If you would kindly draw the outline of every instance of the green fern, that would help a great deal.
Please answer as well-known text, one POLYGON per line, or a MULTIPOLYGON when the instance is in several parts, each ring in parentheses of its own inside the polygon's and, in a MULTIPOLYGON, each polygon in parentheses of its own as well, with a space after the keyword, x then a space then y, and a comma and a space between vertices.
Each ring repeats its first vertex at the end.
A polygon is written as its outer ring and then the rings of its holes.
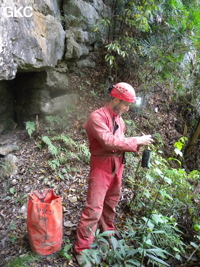
POLYGON ((25 254, 10 260, 6 265, 6 267, 26 267, 30 266, 30 264, 36 261, 41 260, 39 256, 31 254, 32 253, 27 253, 25 254))
POLYGON ((36 123, 31 121, 27 121, 26 123, 25 121, 26 129, 31 139, 33 132, 37 131, 36 130, 36 123))
POLYGON ((77 154, 70 151, 68 151, 68 155, 70 158, 74 158, 80 160, 79 156, 77 154))
POLYGON ((45 121, 53 127, 55 126, 57 119, 57 117, 55 116, 46 116, 45 119, 45 121))
POLYGON ((68 128, 67 127, 67 120, 65 116, 60 116, 56 115, 58 116, 47 116, 45 117, 45 121, 46 121, 48 126, 49 124, 51 128, 62 129, 60 130, 68 128))
POLYGON ((57 156, 59 153, 59 148, 58 148, 54 145, 53 145, 51 140, 48 136, 44 136, 43 135, 42 140, 47 146, 49 151, 53 156, 57 156))
POLYGON ((67 259, 68 260, 72 259, 71 258, 70 254, 69 253, 70 250, 72 246, 72 244, 69 244, 65 245, 65 246, 59 253, 59 255, 67 259))
POLYGON ((60 166, 60 162, 59 159, 53 159, 55 160, 48 161, 48 163, 52 170, 56 170, 56 168, 60 166))
POLYGON ((52 139, 55 140, 62 141, 65 145, 71 148, 73 147, 75 148, 77 146, 73 139, 71 137, 63 135, 59 135, 57 136, 56 136, 52 139))
POLYGON ((90 156, 90 152, 87 146, 83 143, 84 144, 79 144, 78 143, 77 148, 80 153, 82 153, 83 157, 83 159, 87 162, 89 162, 90 156))
POLYGON ((58 158, 60 163, 63 164, 67 163, 68 158, 65 152, 64 155, 59 156, 59 158, 58 158))
POLYGON ((89 150, 85 144, 77 143, 68 135, 68 136, 61 134, 62 135, 58 135, 51 138, 47 136, 43 136, 42 139, 43 143, 48 147, 48 151, 52 154, 51 155, 55 157, 53 160, 49 160, 48 163, 52 170, 56 170, 56 168, 63 164, 65 164, 70 160, 76 160, 80 161, 85 160, 83 161, 89 162, 90 153, 89 150))

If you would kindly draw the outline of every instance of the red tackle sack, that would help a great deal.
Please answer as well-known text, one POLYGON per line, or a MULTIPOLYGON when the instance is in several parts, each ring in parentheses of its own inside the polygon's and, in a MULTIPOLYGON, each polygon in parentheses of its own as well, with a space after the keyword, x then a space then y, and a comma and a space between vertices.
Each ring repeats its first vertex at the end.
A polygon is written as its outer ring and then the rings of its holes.
POLYGON ((56 196, 53 190, 45 189, 41 191, 35 191, 30 193, 28 202, 27 219, 27 227, 30 245, 32 250, 33 251, 40 255, 49 255, 56 252, 61 248, 63 229, 62 202, 60 196, 56 196))

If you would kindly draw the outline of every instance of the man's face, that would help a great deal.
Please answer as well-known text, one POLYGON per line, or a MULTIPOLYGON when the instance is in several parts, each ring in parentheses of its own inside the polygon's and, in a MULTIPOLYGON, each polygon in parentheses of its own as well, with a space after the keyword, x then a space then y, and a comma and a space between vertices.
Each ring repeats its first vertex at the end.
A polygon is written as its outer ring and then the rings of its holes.
POLYGON ((128 112, 129 108, 131 104, 130 102, 122 101, 118 99, 117 98, 117 103, 114 108, 114 110, 118 115, 122 115, 123 113, 128 112))

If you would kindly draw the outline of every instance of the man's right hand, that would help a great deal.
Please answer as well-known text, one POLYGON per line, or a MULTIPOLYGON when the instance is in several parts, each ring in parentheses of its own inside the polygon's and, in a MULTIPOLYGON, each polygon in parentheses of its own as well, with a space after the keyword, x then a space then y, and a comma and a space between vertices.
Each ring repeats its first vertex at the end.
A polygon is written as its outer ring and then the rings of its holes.
POLYGON ((145 146, 146 144, 146 146, 150 145, 153 141, 152 136, 150 135, 143 135, 145 136, 137 137, 136 136, 137 141, 137 145, 141 146, 145 146))

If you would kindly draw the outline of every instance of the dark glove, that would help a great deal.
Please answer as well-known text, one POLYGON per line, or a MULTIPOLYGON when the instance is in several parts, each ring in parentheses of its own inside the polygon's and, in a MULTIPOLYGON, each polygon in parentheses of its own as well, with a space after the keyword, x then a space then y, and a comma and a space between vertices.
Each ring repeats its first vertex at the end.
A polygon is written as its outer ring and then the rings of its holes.
POLYGON ((143 151, 142 160, 142 164, 141 162, 142 167, 150 168, 150 162, 151 154, 151 150, 144 149, 146 150, 143 151))

